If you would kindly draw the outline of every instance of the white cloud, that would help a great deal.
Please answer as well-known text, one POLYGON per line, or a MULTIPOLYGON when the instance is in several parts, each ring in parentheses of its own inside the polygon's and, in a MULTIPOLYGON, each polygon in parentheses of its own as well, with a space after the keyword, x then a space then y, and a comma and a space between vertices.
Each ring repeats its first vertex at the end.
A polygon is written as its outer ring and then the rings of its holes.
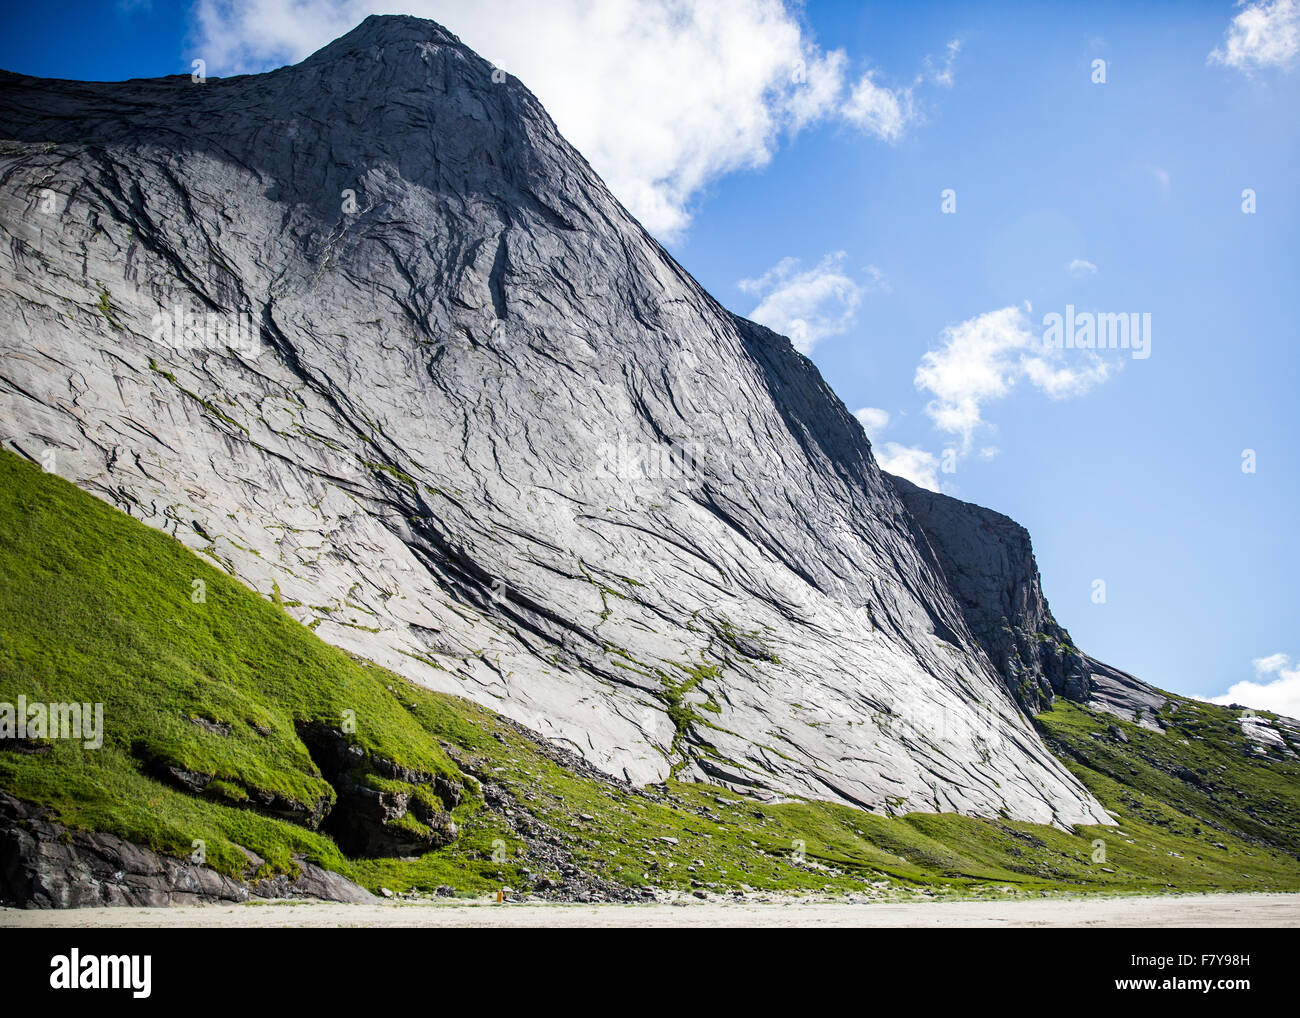
POLYGON ((1234 68, 1248 74, 1255 70, 1271 67, 1289 68, 1300 51, 1300 4, 1293 0, 1260 0, 1239 5, 1244 7, 1231 21, 1225 35, 1224 44, 1210 52, 1207 62, 1234 68))
POLYGON ((878 290, 887 294, 892 292, 892 287, 887 278, 884 272, 874 265, 866 265, 864 271, 870 280, 866 288, 870 290, 878 290))
POLYGON ((1253 659, 1252 664, 1257 675, 1264 675, 1279 671, 1287 665, 1289 658, 1285 653, 1277 653, 1266 657, 1253 659))
POLYGON ((797 350, 808 355, 817 342, 825 337, 843 333, 851 326, 865 288, 844 272, 843 265, 846 255, 843 251, 827 254, 816 267, 804 270, 797 258, 786 258, 759 278, 742 280, 737 284, 742 291, 762 298, 748 316, 753 320, 789 337, 797 350))
POLYGON ((1168 171, 1158 166, 1152 165, 1146 167, 1158 183, 1163 191, 1168 192, 1171 184, 1171 176, 1168 171))
POLYGON ((1077 278, 1084 278, 1088 276, 1095 275, 1097 271, 1097 266, 1089 261, 1076 258, 1069 263, 1068 268, 1069 273, 1077 278))
POLYGON ((1064 399, 1084 394, 1096 384, 1109 377, 1111 367, 1094 354, 1082 356, 1082 366, 1072 367, 1057 363, 1051 358, 1060 357, 1059 351, 1044 351, 1042 356, 1036 355, 1023 357, 1019 366, 1028 380, 1052 399, 1064 399))
POLYGON ((942 68, 936 69, 933 60, 928 56, 925 60, 925 78, 936 85, 947 88, 952 87, 955 79, 955 66, 957 57, 961 49, 962 43, 961 39, 953 39, 947 43, 944 62, 942 68))
POLYGON ((893 90, 875 83, 875 71, 870 71, 862 76, 851 92, 841 111, 843 117, 863 130, 891 143, 896 142, 916 115, 911 88, 893 90))
POLYGON ((875 443, 880 433, 888 427, 891 417, 890 412, 877 408, 865 407, 854 411, 854 415, 862 425, 869 439, 875 443))
POLYGON ((922 70, 913 80, 912 87, 890 88, 877 82, 878 71, 870 70, 862 75, 839 110, 840 116, 866 132, 892 144, 900 139, 910 125, 921 119, 914 90, 924 84, 950 89, 955 81, 956 61, 962 46, 961 39, 953 39, 946 44, 943 64, 939 68, 932 56, 924 57, 922 70))
POLYGON ((298 61, 349 30, 374 11, 371 4, 332 0, 200 0, 193 9, 196 25, 194 54, 206 60, 208 73, 225 75, 260 71, 286 63, 298 61))
POLYGON ((887 442, 873 448, 878 465, 885 471, 905 478, 920 486, 933 491, 940 491, 940 484, 938 473, 939 461, 933 454, 921 448, 906 446, 896 442, 887 442))
MULTIPOLYGON (((891 414, 882 408, 864 407, 854 411, 854 415, 861 424, 872 444, 875 458, 881 469, 905 478, 922 487, 935 491, 941 491, 939 475, 940 462, 934 454, 920 447, 907 446, 895 441, 881 442, 880 435, 890 424, 891 414)), ((997 449, 983 451, 996 454, 997 449)))
MULTIPOLYGON (((579 149, 616 195, 650 231, 666 241, 678 238, 690 223, 692 200, 712 181, 730 172, 766 166, 782 139, 825 117, 842 116, 883 140, 896 141, 913 117, 911 90, 893 91, 864 76, 844 100, 848 59, 842 50, 824 51, 804 32, 795 0, 623 0, 619 3, 561 0, 407 0, 394 4, 373 0, 197 0, 194 56, 205 58, 210 75, 258 71, 300 60, 376 13, 404 13, 437 20, 493 64, 517 76, 537 95, 565 137, 579 149)), ((950 48, 946 73, 957 53, 950 48)))
POLYGON ((943 346, 924 355, 913 378, 917 387, 934 395, 925 410, 940 429, 962 437, 961 452, 969 452, 974 435, 983 423, 982 411, 985 404, 1008 396, 1019 381, 1025 379, 1052 398, 1063 398, 1080 394, 1108 376, 1110 366, 1088 351, 1069 351, 1075 359, 1068 363, 1063 349, 1045 347, 1030 330, 1025 310, 1011 305, 943 329, 943 346))
POLYGON ((1258 710, 1267 710, 1293 718, 1300 718, 1300 661, 1293 667, 1289 667, 1290 660, 1287 654, 1278 653, 1265 658, 1255 659, 1253 663, 1258 678, 1276 674, 1277 678, 1267 682, 1243 681, 1232 685, 1224 695, 1211 698, 1211 702, 1225 705, 1234 703, 1258 710))
POLYGON ((792 120, 791 126, 793 130, 798 130, 822 118, 835 109, 844 85, 847 56, 841 49, 818 55, 809 44, 808 50, 813 62, 796 65, 795 78, 802 77, 801 87, 791 89, 786 105, 792 120))

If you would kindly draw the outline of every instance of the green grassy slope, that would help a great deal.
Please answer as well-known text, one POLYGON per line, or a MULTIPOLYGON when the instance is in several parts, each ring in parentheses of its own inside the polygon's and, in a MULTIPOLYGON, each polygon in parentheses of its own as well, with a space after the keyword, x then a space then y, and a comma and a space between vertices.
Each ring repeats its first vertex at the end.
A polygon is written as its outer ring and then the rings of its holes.
MULTIPOLYGON (((1173 696, 1157 716, 1163 731, 1156 731, 1060 700, 1035 720, 1047 743, 1113 812, 1160 826, 1184 837, 1214 844, 1228 834, 1259 849, 1274 849, 1300 857, 1300 741, 1286 723, 1275 728, 1288 742, 1283 748, 1262 745, 1243 737, 1241 711, 1173 696)), ((1263 721, 1276 721, 1277 715, 1267 712, 1250 712, 1263 721)))
MULTIPOLYGON (((205 840, 209 865, 235 876, 247 870, 246 847, 264 858, 263 874, 293 871, 298 854, 371 887, 430 890, 444 884, 471 894, 501 886, 574 888, 580 879, 631 886, 858 890, 870 887, 975 894, 996 890, 1300 889, 1300 772, 1289 758, 1262 759, 1242 737, 1233 712, 1218 708, 1180 709, 1172 735, 1157 734, 1064 704, 1039 718, 1044 735, 1120 820, 1119 826, 1066 832, 1033 824, 930 814, 886 818, 827 803, 764 805, 715 787, 675 783, 643 790, 603 780, 482 706, 427 690, 325 644, 288 615, 169 538, 6 452, 0 466, 0 701, 103 702, 106 739, 98 751, 68 740, 0 741, 0 790, 49 807, 65 826, 111 832, 173 856, 189 856, 193 839, 205 840), (304 723, 340 728, 348 715, 357 723, 347 739, 385 767, 355 773, 371 789, 422 796, 439 775, 465 790, 450 812, 459 834, 451 843, 412 856, 348 857, 318 823, 339 797, 301 738, 304 723), (207 588, 203 602, 193 600, 196 579, 207 588)), ((414 809, 397 823, 425 834, 414 809)))

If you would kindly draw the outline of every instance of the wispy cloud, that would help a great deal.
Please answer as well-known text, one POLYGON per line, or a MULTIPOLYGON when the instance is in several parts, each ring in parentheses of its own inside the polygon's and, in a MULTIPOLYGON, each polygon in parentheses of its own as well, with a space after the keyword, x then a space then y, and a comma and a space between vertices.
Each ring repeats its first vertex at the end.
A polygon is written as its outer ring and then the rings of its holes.
POLYGON ((875 72, 868 72, 862 76, 852 90, 841 111, 844 118, 861 129, 888 142, 896 142, 903 134, 905 129, 917 115, 910 87, 896 90, 883 87, 875 82, 875 72))
POLYGON ((1069 273, 1076 278, 1085 278, 1096 274, 1098 270, 1096 265, 1089 261, 1075 258, 1071 261, 1068 266, 1069 273))
POLYGON ((887 442, 873 448, 879 466, 885 471, 905 478, 920 486, 933 491, 940 491, 939 462, 935 455, 919 447, 908 446, 895 442, 887 442))
POLYGON ((843 89, 848 61, 845 53, 841 50, 819 53, 809 44, 807 48, 811 63, 805 61, 797 64, 792 74, 796 87, 791 89, 785 103, 785 107, 791 119, 790 129, 795 132, 823 118, 836 109, 843 89))
POLYGON ((1278 672, 1287 666, 1289 659, 1287 654, 1279 652, 1262 658, 1253 659, 1252 664, 1257 675, 1263 675, 1278 672))
POLYGON ((892 144, 898 141, 912 124, 920 120, 920 106, 915 93, 926 84, 950 89, 955 81, 956 63, 962 44, 960 39, 954 39, 946 44, 944 61, 939 67, 932 56, 925 56, 922 68, 909 87, 889 87, 879 82, 879 72, 873 69, 865 72, 852 87, 838 112, 841 117, 865 132, 892 144))
POLYGON ((947 43, 944 60, 941 67, 937 66, 933 58, 927 56, 925 60, 923 78, 940 87, 951 88, 954 82, 956 62, 962 46, 962 39, 953 39, 947 43))
POLYGON ((854 411, 854 415, 862 425, 869 439, 874 443, 882 432, 888 427, 891 417, 889 412, 879 408, 865 407, 854 411))
POLYGON ((854 411, 854 416, 862 425, 873 446, 874 456, 880 468, 892 474, 903 477, 922 487, 935 491, 942 490, 939 475, 940 462, 934 454, 920 447, 906 445, 893 441, 883 442, 880 436, 890 425, 891 413, 879 408, 865 407, 854 411))
POLYGON ((880 291, 887 294, 892 292, 892 286, 889 281, 884 272, 875 265, 866 265, 863 270, 870 279, 869 288, 880 291))
POLYGON ((1230 21, 1223 44, 1209 53, 1207 62, 1233 68, 1247 74, 1270 67, 1287 69, 1293 65, 1300 50, 1300 4, 1295 0, 1259 0, 1251 3, 1238 3, 1243 9, 1230 21))
POLYGON ((743 292, 762 298, 747 317, 789 337, 797 350, 807 355, 821 339, 846 332, 851 326, 866 287, 844 271, 845 251, 829 253, 814 267, 805 270, 798 258, 786 258, 758 278, 742 280, 737 284, 743 292))
POLYGON ((1053 399, 1079 395, 1107 377, 1111 368, 1094 355, 1077 357, 1087 351, 1071 351, 1078 359, 1067 362, 1062 349, 1047 347, 1032 333, 1025 310, 1014 305, 980 315, 943 330, 941 347, 924 354, 914 377, 915 386, 935 397, 926 405, 926 412, 940 429, 961 438, 961 452, 969 452, 977 430, 984 424, 983 409, 988 403, 1007 397, 1020 381, 1027 381, 1053 399))

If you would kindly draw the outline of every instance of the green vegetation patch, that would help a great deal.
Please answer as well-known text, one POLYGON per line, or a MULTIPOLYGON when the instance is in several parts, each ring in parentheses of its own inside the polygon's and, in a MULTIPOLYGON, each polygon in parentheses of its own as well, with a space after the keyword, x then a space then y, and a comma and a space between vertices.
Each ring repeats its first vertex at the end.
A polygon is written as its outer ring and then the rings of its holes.
MULTIPOLYGON (((1242 711, 1173 696, 1158 715, 1161 732, 1059 699, 1035 720, 1047 743, 1112 812, 1164 831, 1168 836, 1196 842, 1212 850, 1214 844, 1232 836, 1257 851, 1300 856, 1300 764, 1295 755, 1300 745, 1266 751, 1242 733, 1242 711)), ((1262 722, 1277 716, 1258 711, 1262 722)))

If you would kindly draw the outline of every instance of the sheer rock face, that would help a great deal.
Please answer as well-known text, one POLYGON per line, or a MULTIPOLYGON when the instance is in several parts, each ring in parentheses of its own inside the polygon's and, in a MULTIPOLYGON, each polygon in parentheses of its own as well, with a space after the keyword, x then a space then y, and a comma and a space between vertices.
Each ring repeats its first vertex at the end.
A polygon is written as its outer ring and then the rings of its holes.
POLYGON ((1003 678, 1009 691, 1028 712, 1037 712, 1058 695, 1084 703, 1089 683, 1085 657, 1074 647, 1067 632, 1055 622, 1043 594, 1028 532, 1013 520, 994 511, 918 487, 906 479, 888 476, 933 550, 970 629, 1003 678))
MULTIPOLYGON (((788 340, 725 311, 628 216, 527 91, 427 20, 377 17, 298 65, 262 75, 194 83, 184 77, 100 85, 0 76, 0 279, 4 322, 0 398, 5 443, 211 557, 331 641, 433 687, 478 700, 571 748, 605 771, 642 784, 675 772, 768 794, 838 799, 882 811, 947 810, 1061 823, 1106 821, 1104 810, 1044 747, 1010 695, 917 523, 874 460, 862 429, 788 340), (251 328, 168 340, 162 316, 177 308, 221 322, 247 311, 251 328)), ((178 611, 203 610, 187 590, 176 591, 178 611)))
POLYGON ((1067 631, 1056 622, 1044 597, 1028 531, 1010 518, 985 508, 919 487, 903 478, 887 474, 936 557, 969 628, 1003 678, 1010 693, 1028 713, 1037 713, 1058 696, 1131 719, 1144 720, 1155 727, 1154 715, 1168 698, 1130 675, 1089 657, 1075 647, 1067 631))

